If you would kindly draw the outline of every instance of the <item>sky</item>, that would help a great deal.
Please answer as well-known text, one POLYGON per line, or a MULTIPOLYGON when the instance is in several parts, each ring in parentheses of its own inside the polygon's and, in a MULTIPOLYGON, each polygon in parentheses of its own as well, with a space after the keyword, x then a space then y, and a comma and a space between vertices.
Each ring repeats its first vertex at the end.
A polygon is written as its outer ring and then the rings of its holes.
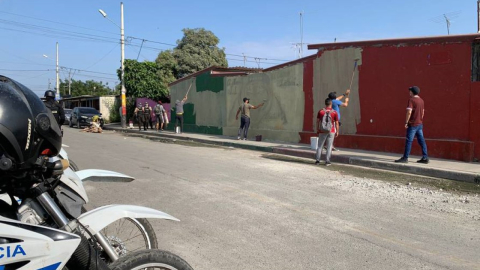
MULTIPOLYGON (((182 36, 184 28, 204 28, 213 32, 220 40, 219 46, 225 48, 229 66, 244 66, 243 55, 247 56, 245 66, 265 68, 297 59, 299 53, 294 44, 301 41, 300 12, 303 18, 303 42, 310 44, 360 40, 447 35, 447 29, 443 13, 451 20, 450 34, 468 34, 477 32, 477 0, 402 0, 398 1, 370 0, 365 1, 345 0, 330 1, 322 0, 245 0, 241 1, 219 0, 202 1, 184 0, 124 0, 124 18, 126 42, 125 58, 154 61, 160 51, 171 49, 182 36), (141 51, 142 40, 146 40, 141 51)), ((41 95, 50 87, 55 88, 55 43, 59 42, 59 64, 61 68, 60 77, 63 81, 71 75, 72 79, 102 81, 112 87, 120 82, 115 72, 120 66, 120 2, 109 0, 72 0, 68 1, 40 0, 0 0, 0 73, 18 81, 41 95), (107 20, 99 12, 100 8, 107 13, 107 20)), ((303 57, 316 53, 303 46, 303 57)))

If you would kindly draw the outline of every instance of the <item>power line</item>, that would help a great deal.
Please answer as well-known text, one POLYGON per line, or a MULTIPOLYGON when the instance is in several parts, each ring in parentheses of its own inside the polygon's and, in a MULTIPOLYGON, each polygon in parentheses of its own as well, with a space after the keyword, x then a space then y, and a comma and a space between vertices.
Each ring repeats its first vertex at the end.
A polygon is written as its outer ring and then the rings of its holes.
POLYGON ((50 71, 49 69, 45 70, 21 70, 5 69, 0 69, 2 71, 11 71, 11 72, 15 71, 30 72, 46 71, 50 71))
POLYGON ((117 33, 109 32, 101 30, 90 28, 74 25, 55 21, 38 18, 29 16, 12 13, 3 11, 0 11, 0 13, 2 13, 16 16, 33 19, 48 22, 63 25, 79 28, 101 32, 119 36, 119 34, 117 33))
POLYGON ((90 66, 86 68, 84 68, 88 70, 90 68, 94 66, 101 61, 110 54, 113 50, 117 48, 119 44, 116 44, 113 48, 102 57, 91 65, 90 66))

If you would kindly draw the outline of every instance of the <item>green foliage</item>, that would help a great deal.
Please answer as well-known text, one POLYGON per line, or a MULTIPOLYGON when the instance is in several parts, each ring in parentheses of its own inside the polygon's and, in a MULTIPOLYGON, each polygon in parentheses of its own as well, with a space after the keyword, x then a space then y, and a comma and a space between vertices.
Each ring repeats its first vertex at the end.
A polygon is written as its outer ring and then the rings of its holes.
MULTIPOLYGON (((104 84, 101 81, 99 82, 92 80, 84 81, 76 80, 72 80, 70 86, 71 92, 71 96, 91 95, 96 96, 114 95, 117 94, 116 91, 109 88, 108 83, 104 84)), ((60 81, 60 88, 62 95, 68 95, 68 81, 60 81)))
POLYGON ((110 106, 110 111, 109 122, 111 123, 120 122, 121 120, 120 110, 121 106, 121 100, 119 99, 115 99, 113 106, 110 106))
POLYGON ((212 66, 228 67, 228 63, 226 59, 225 50, 224 48, 221 49, 217 47, 219 43, 219 38, 213 34, 213 32, 201 28, 189 29, 187 28, 182 30, 184 34, 183 38, 177 41, 177 46, 172 53, 177 63, 177 70, 175 73, 177 78, 181 78, 187 75, 212 66))
MULTIPOLYGON (((129 59, 125 61, 125 75, 124 73, 125 85, 128 96, 133 98, 144 97, 152 99, 158 99, 162 97, 168 96, 168 90, 167 86, 158 75, 160 71, 160 66, 155 62, 151 62, 147 61, 143 62, 139 62, 135 60, 129 59)), ((120 76, 120 70, 117 71, 119 78, 120 76)))
POLYGON ((172 51, 168 50, 167 51, 163 51, 160 53, 155 61, 159 67, 159 69, 157 75, 158 75, 160 80, 166 89, 168 89, 168 84, 176 80, 177 67, 177 63, 173 55, 172 51))
MULTIPOLYGON (((182 39, 177 41, 177 47, 172 50, 161 51, 154 62, 140 62, 130 59, 125 61, 125 70, 124 79, 128 97, 135 98, 143 97, 158 100, 167 101, 169 97, 168 85, 174 81, 187 75, 209 67, 214 65, 224 67, 228 66, 224 50, 217 47, 219 40, 212 32, 201 28, 194 29, 183 29, 184 35, 182 39)), ((120 70, 117 70, 118 77, 121 77, 120 70)))

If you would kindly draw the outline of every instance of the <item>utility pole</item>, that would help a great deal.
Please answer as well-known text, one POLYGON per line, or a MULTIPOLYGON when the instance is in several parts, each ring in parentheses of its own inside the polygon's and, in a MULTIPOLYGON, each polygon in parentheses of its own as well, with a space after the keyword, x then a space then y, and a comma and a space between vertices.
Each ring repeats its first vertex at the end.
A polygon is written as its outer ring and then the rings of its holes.
POLYGON ((70 97, 71 95, 71 88, 72 78, 74 75, 76 71, 76 70, 72 70, 72 68, 70 68, 68 72, 68 93, 70 97), (73 71, 73 73, 71 72, 73 71))
POLYGON ((124 49, 125 44, 124 35, 124 19, 123 2, 121 2, 121 95, 122 109, 122 113, 121 120, 122 128, 126 128, 127 127, 126 122, 126 91, 124 79, 124 56, 125 58, 124 49))
MULTIPOLYGON (((245 68, 246 66, 246 57, 244 53, 242 53, 243 57, 244 65, 245 68)), ((479 1, 480 1, 480 0, 479 0, 479 1)))
POLYGON ((56 99, 58 100, 60 97, 60 90, 59 73, 59 57, 58 42, 56 42, 56 99))
POLYGON ((261 58, 257 58, 256 56, 255 61, 257 62, 258 68, 260 68, 261 58))
POLYGON ((477 0, 477 32, 480 33, 480 0, 477 0))
POLYGON ((121 90, 121 120, 122 128, 126 128, 127 127, 126 122, 126 91, 124 78, 125 66, 124 68, 125 52, 124 54, 125 48, 124 23, 124 15, 123 2, 120 3, 121 7, 121 23, 119 27, 115 22, 114 22, 108 18, 106 13, 101 9, 98 10, 103 17, 107 19, 118 27, 120 28, 121 36, 121 90))

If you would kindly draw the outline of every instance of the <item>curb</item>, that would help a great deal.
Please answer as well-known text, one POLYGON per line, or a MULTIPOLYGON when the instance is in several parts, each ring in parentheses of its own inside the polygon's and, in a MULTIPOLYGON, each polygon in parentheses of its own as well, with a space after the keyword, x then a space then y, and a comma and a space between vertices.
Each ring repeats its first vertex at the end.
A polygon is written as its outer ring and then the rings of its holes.
MULTIPOLYGON (((474 173, 464 172, 458 172, 428 167, 424 167, 410 166, 406 164, 398 164, 389 162, 365 159, 356 157, 352 157, 340 154, 332 155, 332 162, 352 165, 400 172, 425 176, 452 180, 480 184, 480 175, 474 173)), ((282 147, 257 146, 253 145, 236 143, 237 142, 215 141, 204 139, 194 138, 186 136, 184 137, 180 137, 166 133, 145 133, 137 130, 112 127, 106 125, 103 129, 112 130, 119 132, 132 134, 136 137, 151 138, 165 138, 186 141, 191 141, 206 144, 228 147, 233 147, 247 150, 251 150, 297 157, 313 159, 315 158, 315 153, 311 150, 293 149, 282 147)))

